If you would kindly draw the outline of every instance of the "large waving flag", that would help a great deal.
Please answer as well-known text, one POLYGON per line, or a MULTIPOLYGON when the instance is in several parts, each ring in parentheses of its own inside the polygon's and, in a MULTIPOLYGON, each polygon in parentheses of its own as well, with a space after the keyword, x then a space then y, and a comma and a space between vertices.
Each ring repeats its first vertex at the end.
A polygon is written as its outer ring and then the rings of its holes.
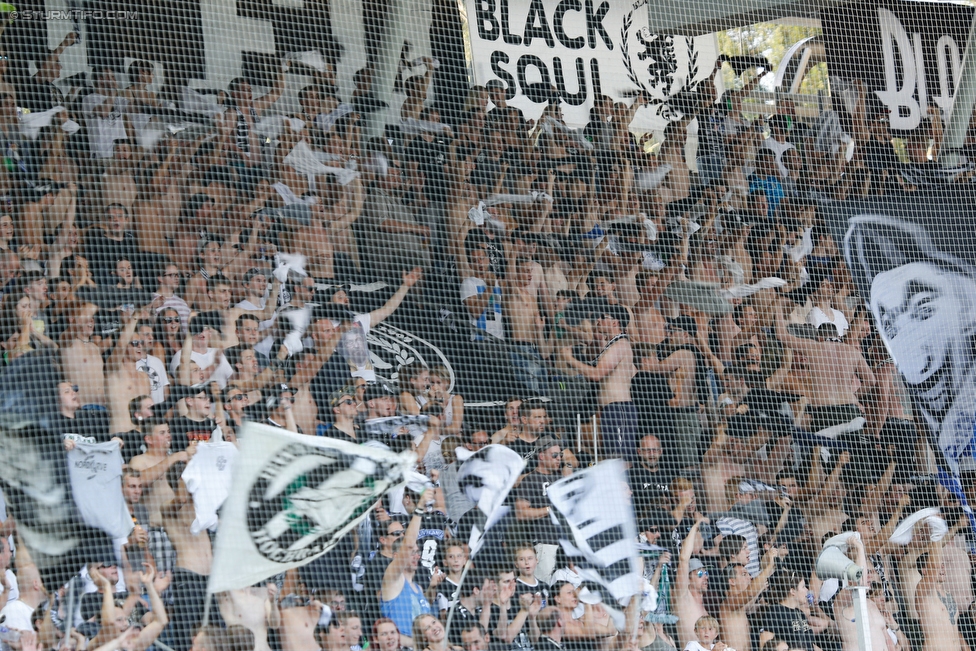
POLYGON ((211 593, 247 587, 274 575, 309 563, 332 549, 342 537, 358 524, 382 495, 404 481, 404 475, 416 463, 413 452, 395 454, 387 450, 326 438, 304 436, 266 425, 249 423, 244 427, 240 452, 237 456, 232 490, 221 512, 209 589, 211 593))
POLYGON ((581 602, 602 603, 620 630, 625 626, 624 610, 633 596, 641 594, 643 589, 637 546, 637 529, 634 512, 628 493, 626 468, 621 460, 610 460, 580 471, 551 485, 547 492, 554 513, 562 526, 559 543, 577 569, 588 592, 581 594, 581 602))

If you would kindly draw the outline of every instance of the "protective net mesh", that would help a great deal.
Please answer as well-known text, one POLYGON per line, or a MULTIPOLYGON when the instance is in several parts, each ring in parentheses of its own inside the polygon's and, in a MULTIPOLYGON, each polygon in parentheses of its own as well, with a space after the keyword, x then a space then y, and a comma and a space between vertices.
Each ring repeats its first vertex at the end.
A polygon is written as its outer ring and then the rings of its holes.
POLYGON ((727 3, 710 0, 134 0, 123 2, 23 0, 0 4, 0 346, 0 650, 326 651, 449 651, 878 650, 974 648, 970 491, 974 489, 976 278, 973 103, 976 96, 976 12, 971 4, 883 0, 727 3))

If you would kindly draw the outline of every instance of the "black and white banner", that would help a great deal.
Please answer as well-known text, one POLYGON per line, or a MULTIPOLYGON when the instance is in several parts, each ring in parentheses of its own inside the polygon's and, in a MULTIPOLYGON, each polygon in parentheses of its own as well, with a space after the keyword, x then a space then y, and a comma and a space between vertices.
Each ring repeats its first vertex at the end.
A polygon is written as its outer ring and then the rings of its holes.
POLYGON ((401 483, 416 461, 416 455, 410 452, 397 455, 385 450, 321 437, 304 436, 261 424, 247 423, 242 434, 240 452, 236 459, 232 490, 221 511, 209 591, 213 593, 250 586, 268 577, 306 564, 332 549, 342 537, 360 522, 383 494, 401 483))
POLYGON ((920 125, 930 104, 935 104, 948 116, 959 77, 974 8, 949 3, 888 0, 870 0, 826 7, 821 14, 828 66, 831 78, 838 77, 850 82, 859 79, 891 112, 891 129, 910 130, 920 125))
POLYGON ((626 467, 621 460, 609 460, 578 472, 551 485, 547 493, 555 515, 562 527, 560 545, 575 565, 589 594, 581 594, 581 600, 593 603, 602 602, 620 630, 624 628, 624 610, 632 596, 641 594, 643 587, 637 544, 637 529, 627 481, 626 467))
POLYGON ((482 85, 495 78, 508 84, 508 104, 522 109, 528 119, 537 119, 551 98, 550 88, 555 87, 561 101, 566 124, 577 127, 587 124, 595 95, 602 94, 617 100, 625 99, 630 92, 643 91, 653 99, 650 105, 639 110, 633 124, 634 129, 646 131, 663 129, 674 112, 668 101, 678 93, 710 77, 717 57, 717 42, 714 35, 691 37, 659 35, 648 32, 646 0, 627 2, 604 0, 466 0, 475 83, 482 85))
POLYGON ((973 208, 976 203, 976 191, 968 187, 947 188, 934 192, 864 201, 821 205, 820 209, 841 247, 860 293, 872 313, 875 325, 913 398, 915 417, 929 433, 933 446, 942 452, 945 467, 955 476, 961 470, 976 469, 976 447, 973 440, 976 409, 976 249, 972 246, 973 208))

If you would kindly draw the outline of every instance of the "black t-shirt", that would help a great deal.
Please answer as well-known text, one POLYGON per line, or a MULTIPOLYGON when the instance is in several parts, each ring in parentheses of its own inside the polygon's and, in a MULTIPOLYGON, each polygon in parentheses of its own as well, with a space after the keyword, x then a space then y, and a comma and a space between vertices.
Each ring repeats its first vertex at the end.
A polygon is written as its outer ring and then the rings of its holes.
POLYGON ((473 612, 467 609, 462 603, 458 602, 453 616, 450 637, 450 643, 457 646, 463 646, 462 635, 462 631, 470 625, 479 622, 480 610, 473 612))
POLYGON ((363 592, 367 594, 367 598, 378 599, 378 592, 380 591, 384 574, 392 559, 386 557, 377 551, 374 556, 365 562, 365 570, 362 581, 364 586, 363 592))
POLYGON ((809 651, 813 651, 814 643, 812 630, 803 612, 798 609, 788 608, 777 603, 766 607, 758 613, 755 624, 751 624, 751 628, 758 634, 764 631, 772 633, 787 642, 791 649, 805 649, 809 651))
MULTIPOLYGON (((531 508, 542 508, 550 505, 547 496, 547 491, 549 486, 560 479, 560 475, 552 474, 547 475, 536 472, 532 472, 524 477, 516 492, 515 498, 526 500, 531 508)), ((522 533, 534 542, 549 544, 558 544, 558 530, 547 517, 522 523, 522 533)))
MULTIPOLYGON (((439 547, 445 540, 450 524, 448 519, 444 514, 437 512, 431 512, 423 516, 417 540, 417 545, 421 555, 420 564, 429 577, 430 570, 437 564, 439 547)), ((418 575, 421 569, 418 568, 418 575)))
POLYGON ((505 445, 517 453, 527 462, 523 473, 530 473, 534 471, 537 464, 536 442, 527 442, 517 437, 515 440, 505 445))
POLYGON ((670 483, 674 477, 672 473, 659 465, 657 471, 653 472, 642 463, 638 463, 628 471, 628 478, 632 493, 635 509, 638 514, 643 514, 648 508, 659 504, 662 497, 667 495, 670 483))
POLYGON ((447 145, 441 139, 437 138, 428 143, 423 137, 415 137, 405 150, 405 160, 418 163, 419 169, 425 176, 424 193, 427 199, 431 201, 444 201, 447 194, 447 187, 445 169, 447 162, 447 145))
POLYGON ((63 96, 60 90, 53 83, 39 81, 33 78, 18 90, 18 98, 23 106, 33 112, 41 112, 49 110, 64 103, 63 96))
POLYGON ((542 598, 542 609, 551 604, 549 586, 537 579, 536 585, 530 585, 524 581, 520 576, 515 583, 516 587, 513 599, 513 604, 519 604, 519 598, 524 594, 540 594, 542 598))
POLYGON ((76 411, 74 418, 67 418, 60 414, 51 419, 50 429, 62 438, 66 435, 72 435, 94 439, 97 442, 107 442, 110 438, 108 430, 109 426, 108 412, 103 410, 85 409, 76 411))
POLYGON ((198 422, 183 416, 179 416, 170 420, 171 442, 171 452, 177 452, 185 450, 191 441, 203 442, 209 441, 213 431, 217 426, 215 420, 208 418, 198 422))
POLYGON ((86 240, 85 254, 89 262, 94 280, 100 285, 114 285, 113 276, 116 266, 116 262, 121 258, 127 258, 137 269, 139 256, 137 244, 134 235, 130 232, 124 233, 122 240, 118 241, 107 237, 102 229, 92 228, 86 240))

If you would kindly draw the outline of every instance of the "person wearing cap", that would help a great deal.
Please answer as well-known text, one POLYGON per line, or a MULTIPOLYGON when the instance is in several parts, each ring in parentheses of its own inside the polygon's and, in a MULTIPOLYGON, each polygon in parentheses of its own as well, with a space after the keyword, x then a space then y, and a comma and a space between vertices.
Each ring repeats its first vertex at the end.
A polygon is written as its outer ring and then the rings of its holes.
POLYGON ((277 277, 272 277, 272 285, 269 293, 267 276, 261 269, 251 268, 243 275, 243 284, 246 294, 245 298, 236 304, 235 308, 254 313, 267 314, 266 307, 273 307, 271 315, 259 323, 259 331, 264 332, 268 335, 254 346, 267 356, 275 340, 267 331, 273 326, 276 320, 278 299, 281 288, 281 284, 277 277))
POLYGON ((190 443, 210 441, 214 431, 218 426, 218 422, 211 415, 212 404, 208 385, 202 384, 194 387, 179 385, 174 392, 174 398, 181 398, 186 408, 186 415, 179 415, 179 409, 173 409, 173 417, 169 420, 172 436, 172 446, 175 451, 183 451, 190 443))
POLYGON ((708 615, 704 602, 704 596, 708 589, 709 574, 703 562, 697 558, 693 558, 693 553, 700 553, 703 543, 699 529, 704 519, 699 515, 680 546, 679 560, 674 582, 674 611, 678 618, 677 628, 679 645, 682 649, 691 641, 695 640, 694 624, 701 617, 708 615))
MULTIPOLYGON (((392 544, 393 556, 384 573, 380 589, 380 603, 382 616, 392 619, 403 637, 413 638, 413 623, 417 614, 430 614, 431 607, 422 590, 415 580, 415 576, 421 556, 417 543, 422 521, 426 513, 422 507, 413 511, 411 518, 403 537, 392 544)), ((425 504, 433 499, 433 490, 428 487, 420 497, 417 504, 425 504)), ((411 638, 409 646, 413 646, 411 638)))
POLYGON ((359 442, 358 429, 355 419, 358 414, 357 402, 355 396, 355 388, 348 385, 330 394, 329 404, 333 417, 333 421, 327 428, 323 429, 323 435, 352 442, 359 442))
POLYGON ((397 412, 397 400, 396 393, 392 387, 383 381, 367 384, 364 396, 364 401, 367 407, 366 420, 395 416, 397 412))
POLYGON ((599 309, 599 315, 595 323, 597 332, 604 345, 603 349, 597 356, 593 367, 574 358, 571 345, 561 348, 561 354, 565 362, 589 381, 599 383, 598 400, 600 407, 600 431, 602 443, 608 454, 629 459, 634 459, 638 432, 638 417, 636 408, 631 398, 631 382, 635 372, 632 347, 625 332, 630 320, 627 310, 619 305, 606 304, 599 309))
POLYGON ((274 392, 269 400, 269 413, 266 420, 267 424, 293 432, 303 434, 296 424, 292 407, 294 402, 294 390, 286 384, 279 384, 274 387, 274 392))
POLYGON ((558 531, 551 521, 547 490, 550 485, 563 477, 563 454, 560 443, 555 437, 545 436, 538 440, 536 447, 537 464, 534 471, 524 475, 515 492, 515 516, 525 539, 538 543, 549 545, 558 544, 558 531))

